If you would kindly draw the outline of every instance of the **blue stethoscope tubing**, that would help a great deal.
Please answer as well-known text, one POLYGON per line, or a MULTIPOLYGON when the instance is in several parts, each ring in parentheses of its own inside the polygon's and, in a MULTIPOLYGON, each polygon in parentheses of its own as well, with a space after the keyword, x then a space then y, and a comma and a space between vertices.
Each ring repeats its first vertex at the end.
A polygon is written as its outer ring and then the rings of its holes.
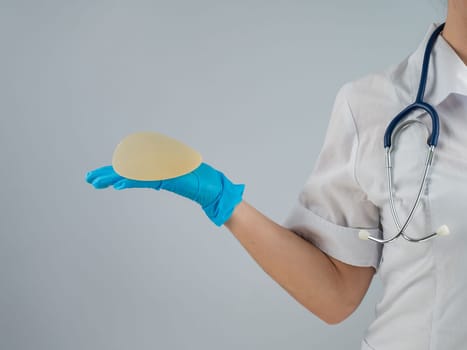
POLYGON ((384 136, 384 144, 386 159, 386 173, 391 212, 398 231, 395 235, 387 239, 381 239, 370 235, 367 230, 360 230, 359 235, 360 239, 368 239, 378 243, 385 244, 393 241, 397 238, 401 236, 407 241, 416 243, 423 242, 435 237, 449 234, 449 228, 444 224, 435 232, 420 238, 413 238, 406 234, 405 230, 412 220, 426 186, 426 181, 432 164, 435 151, 438 141, 440 129, 439 124, 439 117, 437 112, 433 106, 424 101, 424 97, 428 74, 429 63, 432 50, 437 38, 442 31, 445 24, 443 23, 434 30, 429 39, 425 49, 418 92, 415 101, 395 116, 386 129, 384 136), (391 156, 393 140, 396 134, 410 123, 420 121, 412 120, 403 121, 410 113, 419 109, 425 110, 431 118, 431 134, 427 141, 428 148, 424 171, 417 195, 416 199, 413 204, 412 208, 403 225, 401 225, 394 201, 394 192, 392 174, 392 163, 391 156))

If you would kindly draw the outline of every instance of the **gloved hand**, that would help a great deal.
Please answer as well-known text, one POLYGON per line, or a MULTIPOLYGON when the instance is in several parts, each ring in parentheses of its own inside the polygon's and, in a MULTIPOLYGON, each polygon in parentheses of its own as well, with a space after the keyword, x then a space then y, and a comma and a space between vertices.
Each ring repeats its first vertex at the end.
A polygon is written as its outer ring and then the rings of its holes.
POLYGON ((112 186, 117 190, 121 190, 129 188, 151 188, 157 190, 164 189, 190 199, 200 204, 206 214, 217 226, 221 226, 229 219, 237 205, 241 202, 244 189, 244 184, 234 184, 222 173, 203 162, 200 166, 188 174, 167 180, 155 181, 141 181, 128 179, 121 176, 116 173, 112 166, 105 166, 86 173, 86 181, 91 184, 97 189, 102 189, 112 186))

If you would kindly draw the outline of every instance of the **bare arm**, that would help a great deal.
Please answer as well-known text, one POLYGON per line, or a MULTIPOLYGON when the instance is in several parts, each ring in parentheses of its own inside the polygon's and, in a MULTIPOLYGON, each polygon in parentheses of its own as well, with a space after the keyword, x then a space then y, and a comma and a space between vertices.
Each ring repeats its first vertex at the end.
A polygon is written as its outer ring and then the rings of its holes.
POLYGON ((300 303, 322 320, 330 324, 337 324, 349 316, 361 302, 369 286, 375 271, 373 267, 359 267, 348 265, 327 255, 310 243, 289 230, 277 224, 269 219, 243 200, 236 208, 232 216, 225 224, 241 244, 262 268, 267 273, 291 295, 300 303))

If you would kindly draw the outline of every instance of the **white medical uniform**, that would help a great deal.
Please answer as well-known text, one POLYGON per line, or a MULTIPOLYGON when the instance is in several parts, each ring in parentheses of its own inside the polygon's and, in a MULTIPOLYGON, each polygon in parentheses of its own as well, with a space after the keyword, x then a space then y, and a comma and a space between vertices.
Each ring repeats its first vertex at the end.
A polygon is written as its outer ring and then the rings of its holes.
MULTIPOLYGON (((413 221, 405 232, 418 238, 431 233, 444 223, 450 228, 451 234, 422 243, 410 243, 402 238, 383 246, 370 241, 363 241, 358 238, 359 229, 364 228, 374 235, 387 238, 397 232, 390 210, 386 180, 383 138, 386 127, 396 114, 416 99, 424 51, 429 36, 437 26, 432 25, 418 49, 401 63, 379 74, 373 74, 344 85, 337 95, 324 144, 314 169, 300 194, 298 202, 286 220, 285 225, 332 257, 351 265, 376 267, 385 291, 376 307, 376 317, 362 342, 362 350, 454 350, 467 349, 467 67, 443 38, 439 36, 432 52, 425 99, 437 109, 440 119, 440 137, 429 181, 413 221)), ((404 222, 416 196, 424 166, 428 133, 424 126, 414 123, 396 138, 393 162, 396 205, 401 221, 404 222)), ((417 111, 408 117, 422 121, 431 130, 430 118, 424 111, 417 111)))

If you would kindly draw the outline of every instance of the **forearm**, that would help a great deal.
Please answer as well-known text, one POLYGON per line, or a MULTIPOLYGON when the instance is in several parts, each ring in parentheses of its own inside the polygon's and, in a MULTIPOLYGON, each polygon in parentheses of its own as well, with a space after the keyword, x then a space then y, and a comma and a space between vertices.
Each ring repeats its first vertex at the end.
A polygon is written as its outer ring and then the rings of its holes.
POLYGON ((182 176, 162 181, 142 181, 127 179, 117 174, 111 166, 105 166, 86 173, 86 181, 100 189, 111 186, 119 190, 127 188, 145 188, 162 189, 173 192, 195 201, 202 206, 205 213, 216 225, 224 224, 234 235, 263 269, 298 301, 323 320, 329 323, 339 322, 352 312, 363 296, 374 272, 371 268, 358 268, 343 263, 326 255, 310 243, 290 231, 267 218, 245 202, 239 202, 243 193, 243 185, 234 185, 221 173, 203 162, 198 168, 182 176), (232 216, 230 210, 235 207, 232 216))
POLYGON ((301 304, 327 323, 337 323, 349 314, 349 308, 354 308, 346 300, 342 282, 338 270, 330 258, 320 250, 291 231, 277 224, 262 214, 246 202, 241 202, 225 225, 260 266, 267 273, 301 304))

